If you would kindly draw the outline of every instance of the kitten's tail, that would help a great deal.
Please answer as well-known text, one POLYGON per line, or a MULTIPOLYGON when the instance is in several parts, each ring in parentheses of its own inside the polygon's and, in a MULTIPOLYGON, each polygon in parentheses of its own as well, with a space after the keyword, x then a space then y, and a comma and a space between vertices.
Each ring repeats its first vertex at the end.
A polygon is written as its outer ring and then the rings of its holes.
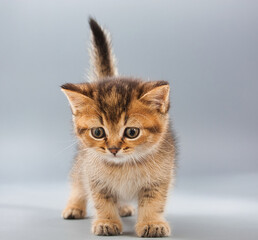
POLYGON ((112 53, 112 51, 111 42, 109 37, 109 33, 101 27, 98 24, 94 19, 90 18, 89 17, 89 22, 91 30, 92 35, 90 52, 91 58, 91 77, 90 75, 91 80, 93 80, 97 81, 107 77, 117 76, 117 71, 115 61, 116 63, 115 58, 112 53))

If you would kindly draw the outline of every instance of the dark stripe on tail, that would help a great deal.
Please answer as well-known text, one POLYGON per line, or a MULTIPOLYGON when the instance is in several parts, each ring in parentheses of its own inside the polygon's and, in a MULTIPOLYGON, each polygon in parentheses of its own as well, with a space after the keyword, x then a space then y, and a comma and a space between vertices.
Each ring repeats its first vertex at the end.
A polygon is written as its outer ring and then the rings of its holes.
POLYGON ((89 21, 90 26, 92 33, 92 49, 91 47, 92 53, 92 63, 93 71, 98 79, 107 77, 111 77, 116 75, 116 70, 113 57, 112 54, 111 44, 109 39, 105 32, 98 24, 94 19, 90 18, 89 21))

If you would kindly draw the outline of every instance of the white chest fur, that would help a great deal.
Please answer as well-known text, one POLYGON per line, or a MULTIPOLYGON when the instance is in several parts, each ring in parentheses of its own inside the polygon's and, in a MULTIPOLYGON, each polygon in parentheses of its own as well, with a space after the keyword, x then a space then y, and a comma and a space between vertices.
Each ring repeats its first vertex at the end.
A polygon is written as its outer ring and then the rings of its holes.
POLYGON ((126 165, 122 167, 118 168, 118 167, 114 168, 107 166, 101 165, 103 166, 98 166, 99 168, 94 170, 91 165, 91 173, 87 176, 94 178, 95 181, 98 182, 100 188, 106 188, 116 195, 122 200, 126 201, 134 199, 137 197, 139 191, 150 182, 151 176, 150 178, 150 173, 141 170, 134 166, 126 165))

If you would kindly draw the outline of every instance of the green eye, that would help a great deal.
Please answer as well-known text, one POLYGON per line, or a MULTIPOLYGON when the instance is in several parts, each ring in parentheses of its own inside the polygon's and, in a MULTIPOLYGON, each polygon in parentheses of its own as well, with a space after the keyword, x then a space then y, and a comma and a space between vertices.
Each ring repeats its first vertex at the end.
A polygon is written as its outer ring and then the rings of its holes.
POLYGON ((129 127, 125 129, 124 136, 131 139, 135 138, 139 135, 140 131, 140 130, 139 128, 129 127))
POLYGON ((105 137, 105 130, 101 127, 96 127, 98 128, 93 128, 91 129, 91 133, 93 137, 99 139, 105 137))

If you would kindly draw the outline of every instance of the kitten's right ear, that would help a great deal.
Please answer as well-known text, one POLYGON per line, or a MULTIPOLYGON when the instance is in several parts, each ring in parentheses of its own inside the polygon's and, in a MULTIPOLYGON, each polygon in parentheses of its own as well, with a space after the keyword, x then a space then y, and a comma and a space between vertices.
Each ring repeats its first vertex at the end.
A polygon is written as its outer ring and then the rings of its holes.
POLYGON ((72 113, 75 115, 86 110, 88 107, 93 105, 94 103, 94 101, 90 98, 83 94, 77 91, 76 90, 76 86, 72 84, 65 84, 61 86, 61 89, 67 97, 71 107, 72 113))

